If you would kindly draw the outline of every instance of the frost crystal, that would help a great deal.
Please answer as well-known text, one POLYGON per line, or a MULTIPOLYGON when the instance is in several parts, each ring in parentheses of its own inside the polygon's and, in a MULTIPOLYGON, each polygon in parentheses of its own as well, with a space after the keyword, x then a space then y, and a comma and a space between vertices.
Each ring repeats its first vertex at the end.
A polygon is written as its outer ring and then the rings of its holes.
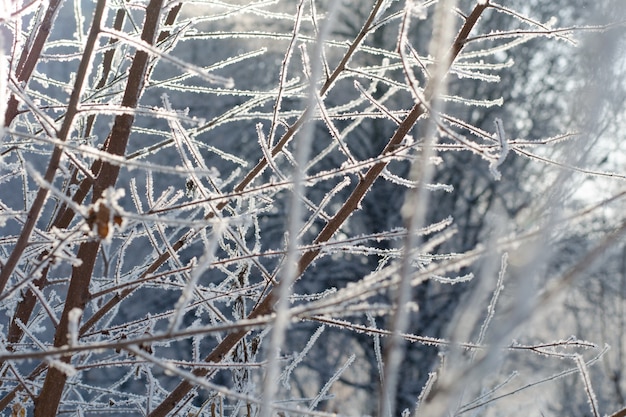
POLYGON ((496 181, 501 180, 501 175, 499 171, 498 172, 498 167, 504 162, 508 154, 509 150, 509 145, 504 131, 502 119, 496 118, 494 122, 496 129, 496 133, 495 135, 498 141, 499 145, 499 154, 496 160, 492 161, 490 165, 490 171, 496 181))

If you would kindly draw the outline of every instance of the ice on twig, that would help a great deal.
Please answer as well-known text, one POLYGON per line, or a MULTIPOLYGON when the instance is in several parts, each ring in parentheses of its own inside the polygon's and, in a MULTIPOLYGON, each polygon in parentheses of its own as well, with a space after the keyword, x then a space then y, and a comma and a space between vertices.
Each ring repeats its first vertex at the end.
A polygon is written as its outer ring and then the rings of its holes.
POLYGON ((83 311, 82 309, 75 307, 69 311, 68 316, 68 342, 69 346, 76 346, 78 343, 78 331, 80 319, 82 317, 83 311))
POLYGON ((501 178, 501 174, 497 168, 505 161, 509 151, 509 146, 506 137, 504 129, 502 119, 496 118, 494 122, 496 128, 496 132, 495 136, 498 142, 499 146, 499 154, 496 159, 492 161, 489 168, 491 173, 496 181, 499 181, 501 178))

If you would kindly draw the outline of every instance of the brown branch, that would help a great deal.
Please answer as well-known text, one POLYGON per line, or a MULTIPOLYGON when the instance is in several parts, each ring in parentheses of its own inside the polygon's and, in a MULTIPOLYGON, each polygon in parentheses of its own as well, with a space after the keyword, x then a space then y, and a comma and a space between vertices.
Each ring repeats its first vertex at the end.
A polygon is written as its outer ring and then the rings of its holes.
MULTIPOLYGON (((324 96, 334 84, 338 77, 342 73, 364 39, 369 33, 375 17, 384 1, 378 0, 374 6, 367 20, 344 56, 331 75, 320 89, 320 98, 324 96)), ((312 108, 307 108, 297 120, 285 133, 271 151, 271 156, 274 157, 281 152, 285 145, 290 142, 294 135, 309 118, 312 112, 312 108)), ((237 192, 243 191, 254 179, 260 175, 267 166, 268 162, 266 158, 262 158, 258 163, 239 184, 235 187, 234 191, 237 192)))
MULTIPOLYGON (((77 256, 82 262, 80 266, 74 268, 70 282, 63 312, 55 333, 54 347, 68 345, 69 312, 76 307, 83 310, 89 294, 89 284, 97 256, 99 241, 91 241, 81 244, 77 256)), ((63 371, 55 367, 49 367, 39 395, 35 402, 34 413, 35 417, 55 416, 63 393, 67 376, 63 371)), ((68 356, 60 359, 62 362, 69 363, 72 357, 68 356)))
MULTIPOLYGON (((31 289, 27 289, 24 293, 22 301, 18 304, 7 333, 8 350, 12 350, 12 345, 19 342, 23 334, 22 328, 17 324, 21 322, 27 324, 37 302, 37 298, 31 289)), ((73 219, 75 214, 73 210, 63 203, 58 209, 52 225, 60 229, 66 229, 73 219)), ((96 86, 96 90, 100 89, 104 87, 112 66, 115 49, 110 49, 105 52, 102 66, 103 70, 100 80, 96 86)), ((72 199, 76 204, 81 204, 91 188, 93 183, 90 178, 85 178, 80 184, 72 199)), ((41 277, 33 281, 33 285, 40 290, 44 288, 47 284, 48 266, 41 272, 41 277)), ((117 30, 121 30, 125 15, 124 9, 119 9, 114 22, 114 26, 117 30)), ((95 115, 90 115, 86 121, 85 136, 89 136, 95 119, 95 115)), ((68 184, 73 185, 79 184, 78 176, 80 171, 76 167, 68 184)), ((96 160, 93 165, 91 172, 96 172, 100 170, 101 160, 96 160)), ((109 43, 110 47, 118 41, 115 39, 111 39, 109 43)), ((40 256, 39 261, 43 260, 43 256, 40 256)))
MULTIPOLYGON (((330 219, 314 241, 315 244, 327 242, 336 232, 353 212, 357 210, 359 204, 388 163, 386 160, 373 165, 361 179, 351 194, 337 213, 330 219)), ((381 153, 381 157, 393 151, 402 141, 410 131, 419 118, 425 113, 425 107, 417 102, 400 125, 381 153)), ((189 381, 183 380, 149 416, 154 417, 160 417, 165 416, 177 406, 194 387, 189 381)), ((452 48, 449 66, 456 59, 463 46, 463 42, 477 22, 483 11, 487 8, 486 4, 478 4, 466 20, 455 40, 452 48)), ((220 362, 230 351, 248 332, 244 329, 228 334, 205 359, 206 362, 220 362)), ((280 287, 275 286, 255 308, 247 318, 252 319, 271 314, 280 287)), ((321 251, 321 248, 305 252, 300 259, 298 266, 298 276, 300 277, 321 251)), ((197 377, 205 377, 209 374, 209 370, 205 368, 194 369, 193 374, 197 377)), ((434 91, 432 87, 426 86, 426 93, 434 91)), ((427 95, 426 100, 433 99, 427 95)))
MULTIPOLYGON (((374 19, 384 0, 378 0, 363 27, 336 68, 320 90, 321 97, 328 92, 341 73, 345 70, 346 66, 370 30, 374 19)), ((80 333, 84 334, 122 300, 134 292, 137 287, 130 287, 112 297, 93 315, 87 320, 81 328, 80 333)), ((285 133, 276 145, 272 148, 271 155, 273 157, 280 153, 285 146, 310 116, 310 109, 305 109, 303 113, 285 133)), ((233 194, 241 193, 260 175, 267 166, 268 162, 264 157, 256 165, 233 190, 233 194)), ((154 272, 171 257, 170 252, 165 252, 156 259, 139 278, 139 281, 154 272)), ((190 231, 184 235, 171 246, 176 252, 200 231, 190 231)), ((225 201, 215 206, 218 211, 226 207, 229 202, 225 201)), ((204 218, 208 220, 213 218, 214 214, 210 213, 204 218)))
MULTIPOLYGON (((29 80, 39 60, 42 51, 50 32, 55 18, 62 3, 62 0, 52 0, 49 5, 38 29, 33 42, 25 44, 16 68, 16 79, 20 82, 25 82, 29 80)), ((11 95, 8 102, 7 108, 5 112, 5 126, 8 127, 17 115, 19 103, 15 96, 11 95)))
MULTIPOLYGON (((182 1, 175 6, 171 8, 164 22, 164 27, 171 27, 175 22, 183 5, 182 1)), ((158 38, 157 43, 159 43, 163 41, 169 37, 171 33, 170 29, 166 29, 161 32, 158 38)))
MULTIPOLYGON (((109 49, 105 52, 101 66, 102 72, 99 82, 95 85, 95 92, 105 87, 108 78, 111 72, 112 65, 116 50, 114 46, 118 41, 118 39, 111 37, 108 43, 109 49)), ((124 19, 125 21, 126 12, 122 7, 117 11, 113 26, 116 30, 121 31, 123 27, 124 19)), ((92 114, 87 119, 84 136, 87 137, 91 134, 92 128, 95 121, 96 115, 92 114)), ((77 169, 75 173, 71 183, 77 183, 76 178, 77 169)))
MULTIPOLYGON (((71 311, 77 308, 83 311, 89 298, 89 288, 95 264, 99 253, 100 245, 99 239, 82 243, 78 251, 77 258, 81 260, 81 264, 73 269, 62 315, 55 333, 54 346, 59 347, 68 344, 69 316, 71 311)), ((35 402, 34 417, 55 416, 64 390, 67 376, 63 371, 55 367, 49 367, 39 396, 35 402)), ((137 49, 130 69, 127 83, 122 102, 122 106, 135 109, 143 91, 149 63, 149 56, 147 52, 137 49)), ((134 114, 124 114, 116 116, 107 144, 106 151, 114 155, 124 155, 134 120, 134 114)), ((107 188, 114 186, 120 171, 120 167, 105 161, 101 166, 94 183, 92 202, 96 202, 107 188)), ((145 20, 141 37, 143 41, 153 45, 155 40, 160 17, 163 0, 151 0, 147 7, 145 20)), ((92 29, 96 38, 100 25, 94 23, 92 29)), ((70 362, 71 356, 65 356, 61 360, 66 363, 70 362)), ((103 10, 106 2, 100 1, 101 5, 103 10)), ((86 62, 92 55, 87 56, 86 62)))
MULTIPOLYGON (((57 135, 59 140, 65 142, 73 128, 74 119, 77 113, 82 89, 89 71, 91 57, 94 52, 102 19, 104 14, 105 3, 99 2, 95 12, 92 26, 78 70, 74 87, 67 106, 67 111, 61 129, 57 135)), ((30 209, 25 223, 15 246, 0 273, 0 293, 3 292, 9 279, 18 263, 25 249, 48 195, 48 188, 40 187, 30 209)), ((53 183, 63 152, 63 148, 58 146, 54 149, 43 179, 48 183, 53 183)))
POLYGON ((623 409, 618 411, 613 414, 612 414, 608 417, 626 417, 626 408, 623 409))
MULTIPOLYGON (((19 321, 24 324, 28 322, 37 303, 37 296, 28 288, 23 295, 23 299, 18 305, 9 327, 7 339, 8 343, 7 349, 11 350, 13 344, 18 343, 23 335, 23 329, 18 325, 19 321)), ((87 177, 78 183, 78 170, 74 170, 73 176, 68 183, 79 186, 72 198, 73 202, 80 205, 84 200, 93 186, 93 178, 87 177)), ((61 204, 52 225, 60 229, 66 229, 74 218, 76 214, 73 209, 65 204, 61 204)), ((105 52, 102 65, 103 69, 101 77, 95 90, 105 87, 111 68, 115 50, 110 49, 105 52)), ((42 290, 48 283, 47 279, 48 269, 47 267, 41 272, 41 277, 33 281, 33 285, 42 290)), ((116 30, 121 30, 126 13, 124 9, 118 9, 113 25, 116 30)), ((180 10, 182 3, 175 7, 171 8, 164 24, 169 25, 173 24, 180 10)), ((96 115, 90 115, 87 121, 85 131, 85 136, 89 135, 96 115)), ((91 166, 91 173, 97 173, 101 170, 102 160, 98 159, 91 166)), ((159 36, 160 41, 167 37, 168 31, 162 31, 159 36)), ((116 39, 112 38, 109 42, 110 46, 116 43, 116 39)), ((158 267, 148 273, 154 272, 158 267)), ((98 315, 97 320, 102 317, 98 315)))

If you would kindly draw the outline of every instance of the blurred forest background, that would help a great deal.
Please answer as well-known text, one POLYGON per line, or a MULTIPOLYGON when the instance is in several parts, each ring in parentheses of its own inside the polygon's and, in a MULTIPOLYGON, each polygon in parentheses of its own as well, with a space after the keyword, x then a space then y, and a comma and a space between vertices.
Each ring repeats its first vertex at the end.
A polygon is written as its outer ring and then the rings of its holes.
POLYGON ((0 252, 1 366, 0 405, 8 415, 235 415, 373 415, 608 416, 626 407, 626 249, 624 237, 626 6, 619 0, 436 1, 226 0, 170 1, 5 1, 0 15, 3 52, 2 99, 5 124, 0 150, 0 252), (352 207, 351 198, 378 165, 382 168, 352 207), (127 143, 112 145, 126 133, 127 143))

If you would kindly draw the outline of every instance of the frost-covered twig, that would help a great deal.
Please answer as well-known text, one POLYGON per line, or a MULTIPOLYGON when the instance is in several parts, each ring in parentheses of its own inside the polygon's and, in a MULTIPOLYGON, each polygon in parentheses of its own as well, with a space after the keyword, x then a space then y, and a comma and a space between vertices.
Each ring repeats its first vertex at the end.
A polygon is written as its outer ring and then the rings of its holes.
POLYGON ((496 132, 495 136, 498 142, 499 148, 499 153, 496 160, 492 161, 489 168, 495 180, 498 181, 501 179, 501 175, 499 171, 498 172, 498 167, 503 164, 508 154, 509 150, 509 146, 504 129, 502 119, 496 118, 494 122, 496 128, 496 132))

